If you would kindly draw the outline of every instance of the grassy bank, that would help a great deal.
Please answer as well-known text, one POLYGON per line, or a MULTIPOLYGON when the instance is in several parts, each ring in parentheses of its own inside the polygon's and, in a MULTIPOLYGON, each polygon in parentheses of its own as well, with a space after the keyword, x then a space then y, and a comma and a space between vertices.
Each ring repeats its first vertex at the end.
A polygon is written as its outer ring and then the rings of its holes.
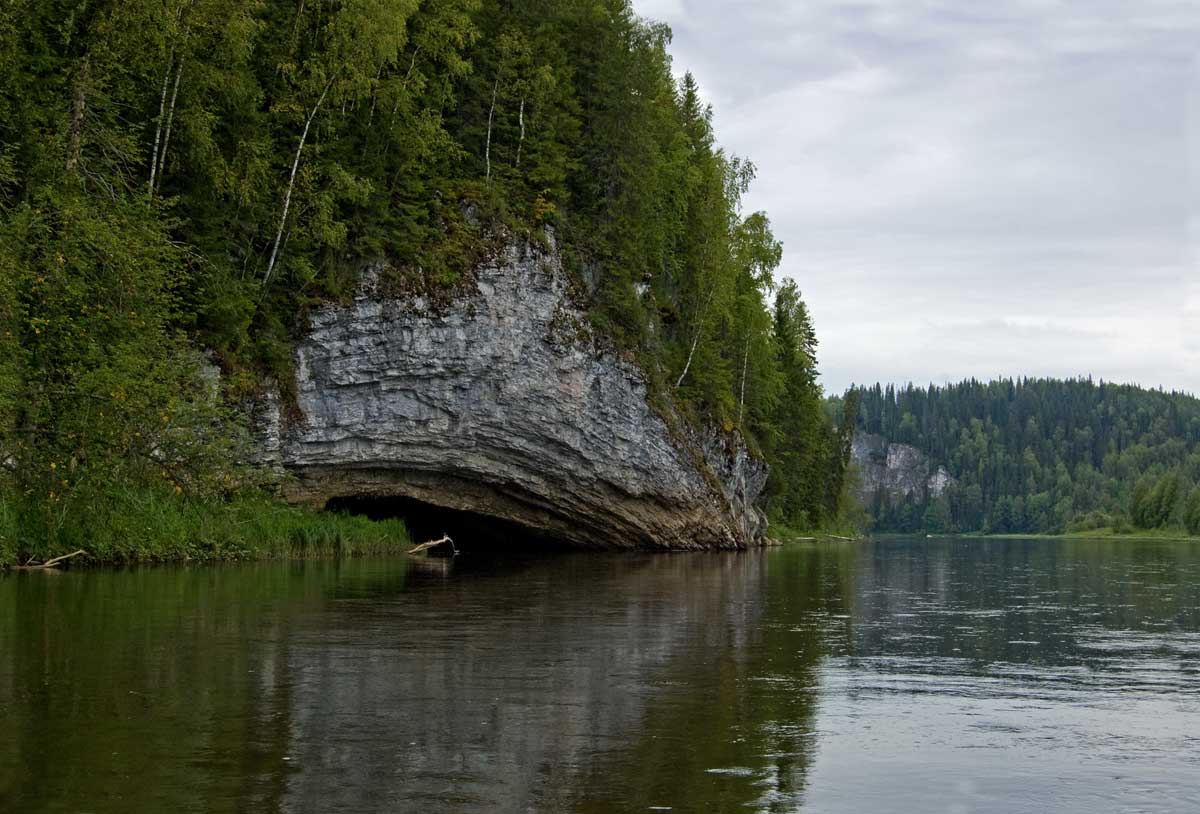
POLYGON ((406 550, 411 541, 401 520, 373 521, 363 517, 317 511, 291 506, 263 497, 239 497, 229 501, 195 498, 151 492, 139 492, 122 496, 61 519, 51 540, 46 534, 31 536, 28 529, 46 525, 24 519, 17 503, 0 495, 0 568, 33 560, 37 562, 81 549, 87 553, 84 562, 110 564, 191 560, 227 560, 305 558, 375 554, 406 550))
POLYGON ((1189 534, 1186 530, 1177 528, 1141 529, 1127 529, 1115 530, 1111 528, 1098 528, 1094 529, 1068 531, 1061 535, 1055 535, 1067 539, 1108 539, 1142 541, 1156 540, 1200 542, 1200 537, 1189 534))
POLYGON ((858 529, 851 525, 837 525, 823 526, 818 529, 801 529, 789 526, 780 522, 774 521, 769 524, 766 536, 770 539, 785 542, 799 540, 827 539, 834 540, 858 540, 864 538, 864 534, 858 529))
POLYGON ((887 534, 888 537, 938 538, 947 537, 954 537, 978 539, 1034 539, 1152 541, 1200 542, 1200 538, 1178 529, 1139 529, 1131 531, 1115 531, 1111 528, 1090 529, 1055 534, 1039 533, 1004 534, 986 534, 978 532, 951 534, 927 534, 899 535, 887 534))

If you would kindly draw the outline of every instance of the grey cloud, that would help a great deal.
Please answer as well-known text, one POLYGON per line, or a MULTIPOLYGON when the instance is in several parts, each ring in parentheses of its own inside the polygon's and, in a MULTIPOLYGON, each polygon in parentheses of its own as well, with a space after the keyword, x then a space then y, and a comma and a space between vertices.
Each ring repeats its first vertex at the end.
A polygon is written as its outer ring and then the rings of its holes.
POLYGON ((1197 183, 1200 173, 1200 4, 1170 0, 999 0, 992 2, 889 0, 724 3, 717 0, 641 0, 638 11, 673 25, 676 70, 693 70, 716 109, 717 135, 730 150, 755 160, 761 176, 746 203, 769 211, 787 251, 783 272, 799 280, 821 332, 824 382, 833 391, 853 381, 932 380, 998 374, 1081 374, 1200 391, 1197 183))

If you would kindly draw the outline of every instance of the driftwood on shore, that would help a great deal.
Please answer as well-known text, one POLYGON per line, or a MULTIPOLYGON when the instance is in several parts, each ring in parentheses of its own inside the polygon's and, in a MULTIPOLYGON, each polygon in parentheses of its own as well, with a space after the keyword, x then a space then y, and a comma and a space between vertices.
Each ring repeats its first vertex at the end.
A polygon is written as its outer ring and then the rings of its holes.
POLYGON ((57 569, 58 565, 76 556, 85 555, 87 552, 81 549, 70 553, 56 557, 41 563, 33 563, 31 560, 21 565, 11 566, 11 570, 52 570, 57 569))
POLYGON ((823 534, 818 536, 799 536, 783 538, 767 538, 763 545, 772 546, 782 545, 786 543, 809 542, 824 542, 831 541, 854 542, 862 541, 863 537, 849 537, 827 534, 823 534))
POLYGON ((443 537, 436 540, 431 540, 420 544, 410 549, 407 553, 414 556, 419 554, 431 552, 441 546, 445 546, 448 543, 453 555, 457 555, 458 551, 453 541, 449 535, 443 535, 443 537))

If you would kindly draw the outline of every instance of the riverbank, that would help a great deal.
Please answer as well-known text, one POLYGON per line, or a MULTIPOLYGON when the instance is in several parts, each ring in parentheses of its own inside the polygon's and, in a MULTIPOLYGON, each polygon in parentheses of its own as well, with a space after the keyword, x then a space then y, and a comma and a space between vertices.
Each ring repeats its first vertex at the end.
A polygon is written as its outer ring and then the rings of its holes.
POLYGON ((314 510, 288 505, 263 496, 240 496, 227 501, 147 492, 129 494, 60 520, 54 540, 30 539, 24 533, 20 512, 15 502, 0 495, 0 568, 42 562, 77 551, 85 552, 72 560, 72 564, 125 564, 146 562, 291 559, 365 555, 407 551, 412 542, 403 522, 397 519, 375 521, 359 516, 314 510))
MULTIPOLYGON (((101 502, 61 519, 54 541, 31 538, 16 501, 0 492, 0 569, 43 563, 81 551, 69 561, 71 565, 121 565, 139 563, 297 559, 400 553, 408 551, 413 543, 402 519, 372 520, 362 516, 293 506, 264 496, 239 496, 230 500, 208 499, 143 491, 101 502)), ((798 530, 773 522, 766 539, 780 543, 803 541, 853 542, 865 537, 851 529, 798 530)))
POLYGON ((1093 540, 1146 541, 1189 542, 1200 543, 1200 537, 1192 536, 1180 531, 1168 530, 1138 530, 1127 533, 1118 533, 1110 529, 1097 529, 1085 531, 1076 531, 1057 534, 1037 533, 1015 534, 995 534, 973 533, 927 535, 886 535, 890 537, 907 537, 986 539, 1093 540))
POLYGON ((804 530, 793 528, 777 522, 771 522, 768 527, 766 538, 768 545, 796 542, 854 542, 866 539, 867 535, 853 528, 848 527, 836 526, 814 530, 804 530))

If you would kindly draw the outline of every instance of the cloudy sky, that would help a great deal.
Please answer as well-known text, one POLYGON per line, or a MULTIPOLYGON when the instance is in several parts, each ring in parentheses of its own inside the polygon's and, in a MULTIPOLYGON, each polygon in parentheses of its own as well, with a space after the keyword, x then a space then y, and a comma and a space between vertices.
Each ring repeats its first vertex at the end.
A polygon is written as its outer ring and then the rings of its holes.
POLYGON ((760 172, 747 206, 768 211, 785 246, 784 273, 797 279, 818 323, 825 387, 837 392, 852 382, 899 381, 933 382, 1000 375, 1087 376, 1200 392, 1200 0, 634 0, 639 14, 671 24, 676 72, 692 70, 715 109, 718 138, 730 151, 753 159, 760 172))

